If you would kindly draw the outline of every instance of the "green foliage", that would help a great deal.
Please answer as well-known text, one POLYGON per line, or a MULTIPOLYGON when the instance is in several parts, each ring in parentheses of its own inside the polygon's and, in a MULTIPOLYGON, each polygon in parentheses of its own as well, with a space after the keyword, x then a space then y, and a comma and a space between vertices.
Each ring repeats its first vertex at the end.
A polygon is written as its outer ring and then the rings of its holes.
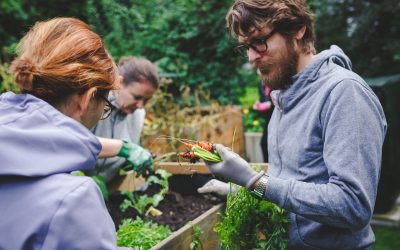
MULTIPOLYGON (((91 176, 91 177, 93 180, 98 186, 102 194, 103 198, 107 201, 108 201, 109 195, 105 180, 103 176, 91 176)), ((82 171, 78 171, 72 171, 70 174, 77 176, 85 176, 85 173, 82 171)))
POLYGON ((317 36, 317 49, 322 50, 327 48, 332 44, 336 44, 340 46, 352 61, 354 71, 364 76, 372 77, 398 73, 400 66, 400 62, 397 58, 400 53, 400 42, 399 38, 400 30, 400 16, 397 14, 400 10, 400 5, 398 0, 385 0, 381 1, 369 0, 315 0, 310 2, 316 14, 316 23, 315 27, 317 36))
POLYGON ((159 225, 150 221, 145 223, 141 218, 138 217, 134 220, 130 218, 122 220, 122 222, 117 232, 117 242, 118 246, 123 247, 130 247, 134 249, 149 249, 156 245, 159 242, 168 237, 171 233, 170 227, 159 225))
POLYGON ((153 203, 153 199, 152 197, 148 197, 148 195, 141 195, 135 194, 131 192, 121 192, 122 194, 127 196, 127 198, 123 200, 123 201, 120 206, 120 211, 124 212, 129 208, 134 208, 140 214, 144 214, 147 207, 149 205, 153 203))
POLYGON ((192 237, 192 242, 190 244, 189 249, 192 250, 198 250, 203 249, 203 247, 200 238, 203 233, 204 233, 202 229, 198 226, 196 225, 192 225, 193 234, 192 237))
POLYGON ((240 101, 243 107, 243 123, 245 132, 262 132, 266 121, 265 111, 257 111, 252 108, 254 103, 260 98, 257 86, 246 86, 244 95, 240 97, 240 101))
POLYGON ((242 90, 239 85, 241 81, 239 71, 243 60, 233 53, 232 47, 236 42, 229 38, 225 30, 225 14, 232 2, 227 0, 211 1, 184 0, 168 1, 153 0, 149 1, 118 1, 104 0, 98 1, 88 0, 89 21, 97 32, 102 35, 112 54, 117 58, 123 55, 142 55, 157 63, 163 74, 173 78, 174 83, 169 90, 176 96, 179 96, 179 85, 187 85, 193 92, 199 85, 207 89, 212 88, 211 98, 219 100, 222 104, 238 102, 238 97, 242 90))
POLYGON ((122 201, 120 207, 120 211, 125 212, 129 208, 133 208, 140 214, 144 214, 149 205, 152 205, 152 207, 157 207, 164 198, 165 194, 167 194, 169 190, 168 178, 172 175, 164 170, 160 169, 156 171, 157 176, 155 175, 150 176, 146 181, 149 186, 154 183, 162 186, 159 192, 150 197, 146 194, 142 195, 138 195, 137 193, 127 192, 120 192, 128 197, 122 201))
POLYGON ((6 63, 2 64, 0 64, 0 94, 7 91, 11 91, 17 93, 21 90, 19 88, 13 79, 12 75, 9 73, 8 68, 9 70, 9 65, 6 63))
POLYGON ((81 0, 59 0, 55 1, 39 0, 2 0, 0 3, 0 50, 1 56, 0 61, 7 62, 11 61, 14 54, 14 48, 16 44, 35 22, 46 20, 53 17, 62 16, 67 16, 76 17, 86 21, 87 17, 87 13, 85 7, 81 0))
POLYGON ((244 128, 245 132, 262 132, 266 119, 262 116, 262 112, 254 110, 251 108, 246 108, 242 110, 244 114, 243 119, 244 128))
MULTIPOLYGON (((104 39, 110 51, 116 59, 124 55, 142 55, 157 63, 163 74, 173 80, 168 92, 174 93, 175 99, 180 98, 179 86, 189 86, 192 95, 200 86, 204 89, 210 89, 211 99, 218 99, 221 104, 238 103, 238 97, 242 95, 244 84, 257 84, 255 73, 243 72, 242 66, 245 61, 234 53, 232 49, 237 42, 225 32, 225 15, 232 2, 231 0, 214 0, 210 1, 184 0, 165 1, 159 0, 138 1, 128 0, 62 0, 56 1, 34 0, 2 0, 0 4, 0 62, 10 62, 13 58, 15 45, 28 29, 37 21, 59 16, 74 16, 88 22, 104 39)), ((397 0, 310 0, 309 2, 316 15, 315 27, 317 38, 316 46, 319 51, 327 48, 332 44, 338 44, 349 56, 357 73, 369 77, 397 73, 400 66, 400 24, 400 5, 397 0)), ((191 95, 191 103, 195 102, 195 96, 191 95)))
POLYGON ((168 180, 171 176, 172 174, 162 169, 159 169, 155 171, 157 175, 153 175, 149 176, 147 180, 146 180, 149 185, 152 183, 157 184, 159 184, 161 187, 159 194, 164 195, 169 192, 169 184, 168 180))
POLYGON ((285 211, 274 204, 266 201, 255 199, 245 188, 240 187, 236 193, 229 193, 227 201, 226 209, 221 218, 222 220, 215 226, 215 230, 218 234, 222 245, 225 249, 267 249, 271 250, 280 249, 285 249, 288 237, 287 233, 288 219, 285 211))
MULTIPOLYGON (((260 99, 259 94, 258 88, 255 84, 254 86, 246 86, 243 94, 240 98, 240 102, 243 108, 251 108, 256 101, 260 99)), ((254 82, 256 82, 255 80, 254 82)))
POLYGON ((383 227, 375 226, 372 228, 375 235, 376 240, 374 248, 374 250, 385 250, 400 249, 400 241, 399 237, 400 233, 400 228, 395 228, 383 227))
POLYGON ((107 201, 108 201, 109 195, 105 180, 103 176, 91 176, 91 177, 99 187, 103 196, 103 198, 107 201))

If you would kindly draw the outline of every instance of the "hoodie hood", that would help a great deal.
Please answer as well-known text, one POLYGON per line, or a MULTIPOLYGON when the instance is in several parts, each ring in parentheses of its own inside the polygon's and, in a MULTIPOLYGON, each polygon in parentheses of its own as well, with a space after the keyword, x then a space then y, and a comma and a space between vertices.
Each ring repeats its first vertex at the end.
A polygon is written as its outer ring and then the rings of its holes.
POLYGON ((352 70, 352 65, 350 60, 338 46, 332 45, 329 50, 325 50, 314 56, 310 63, 306 65, 302 71, 292 77, 293 83, 287 90, 276 90, 271 92, 271 97, 275 105, 279 110, 284 112, 289 110, 307 95, 311 94, 319 89, 324 81, 321 81, 320 75, 323 76, 330 77, 332 72, 336 72, 337 67, 350 71, 352 70), (320 81, 316 81, 316 79, 320 79, 320 81))
POLYGON ((58 173, 68 173, 75 170, 88 170, 94 168, 99 153, 101 149, 101 145, 97 138, 85 127, 74 119, 66 116, 44 101, 29 94, 16 94, 10 92, 0 95, 0 176, 45 176, 58 173))

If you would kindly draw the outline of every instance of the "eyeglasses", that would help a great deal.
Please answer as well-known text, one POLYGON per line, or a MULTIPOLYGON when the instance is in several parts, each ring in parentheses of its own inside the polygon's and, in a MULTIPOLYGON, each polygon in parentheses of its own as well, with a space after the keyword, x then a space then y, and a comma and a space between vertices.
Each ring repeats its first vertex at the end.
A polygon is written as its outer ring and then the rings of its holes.
POLYGON ((268 45, 267 43, 268 39, 272 37, 276 31, 274 28, 269 34, 263 37, 254 38, 249 44, 242 44, 238 45, 235 49, 235 53, 236 52, 243 56, 247 58, 248 57, 247 53, 250 48, 259 53, 265 53, 268 49, 268 45))
POLYGON ((112 104, 109 102, 107 98, 103 97, 101 98, 106 102, 106 106, 105 104, 104 109, 100 118, 100 120, 104 120, 106 119, 112 114, 113 108, 112 104))

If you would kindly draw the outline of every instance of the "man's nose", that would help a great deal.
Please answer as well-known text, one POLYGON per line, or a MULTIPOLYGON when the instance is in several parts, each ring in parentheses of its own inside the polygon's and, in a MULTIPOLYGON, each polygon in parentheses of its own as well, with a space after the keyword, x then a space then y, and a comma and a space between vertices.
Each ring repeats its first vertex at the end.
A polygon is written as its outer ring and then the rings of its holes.
POLYGON ((254 50, 255 49, 249 48, 247 52, 249 62, 251 63, 260 58, 261 58, 261 54, 254 50))

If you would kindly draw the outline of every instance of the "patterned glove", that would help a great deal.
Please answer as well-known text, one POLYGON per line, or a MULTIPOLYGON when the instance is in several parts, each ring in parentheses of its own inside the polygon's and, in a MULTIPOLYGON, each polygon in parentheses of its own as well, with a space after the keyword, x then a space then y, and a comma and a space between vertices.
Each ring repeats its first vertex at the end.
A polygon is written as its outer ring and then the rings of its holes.
POLYGON ((123 140, 123 144, 118 154, 118 156, 124 157, 137 173, 139 176, 144 170, 148 169, 152 169, 153 163, 153 158, 150 152, 137 144, 131 143, 125 140, 123 140))

